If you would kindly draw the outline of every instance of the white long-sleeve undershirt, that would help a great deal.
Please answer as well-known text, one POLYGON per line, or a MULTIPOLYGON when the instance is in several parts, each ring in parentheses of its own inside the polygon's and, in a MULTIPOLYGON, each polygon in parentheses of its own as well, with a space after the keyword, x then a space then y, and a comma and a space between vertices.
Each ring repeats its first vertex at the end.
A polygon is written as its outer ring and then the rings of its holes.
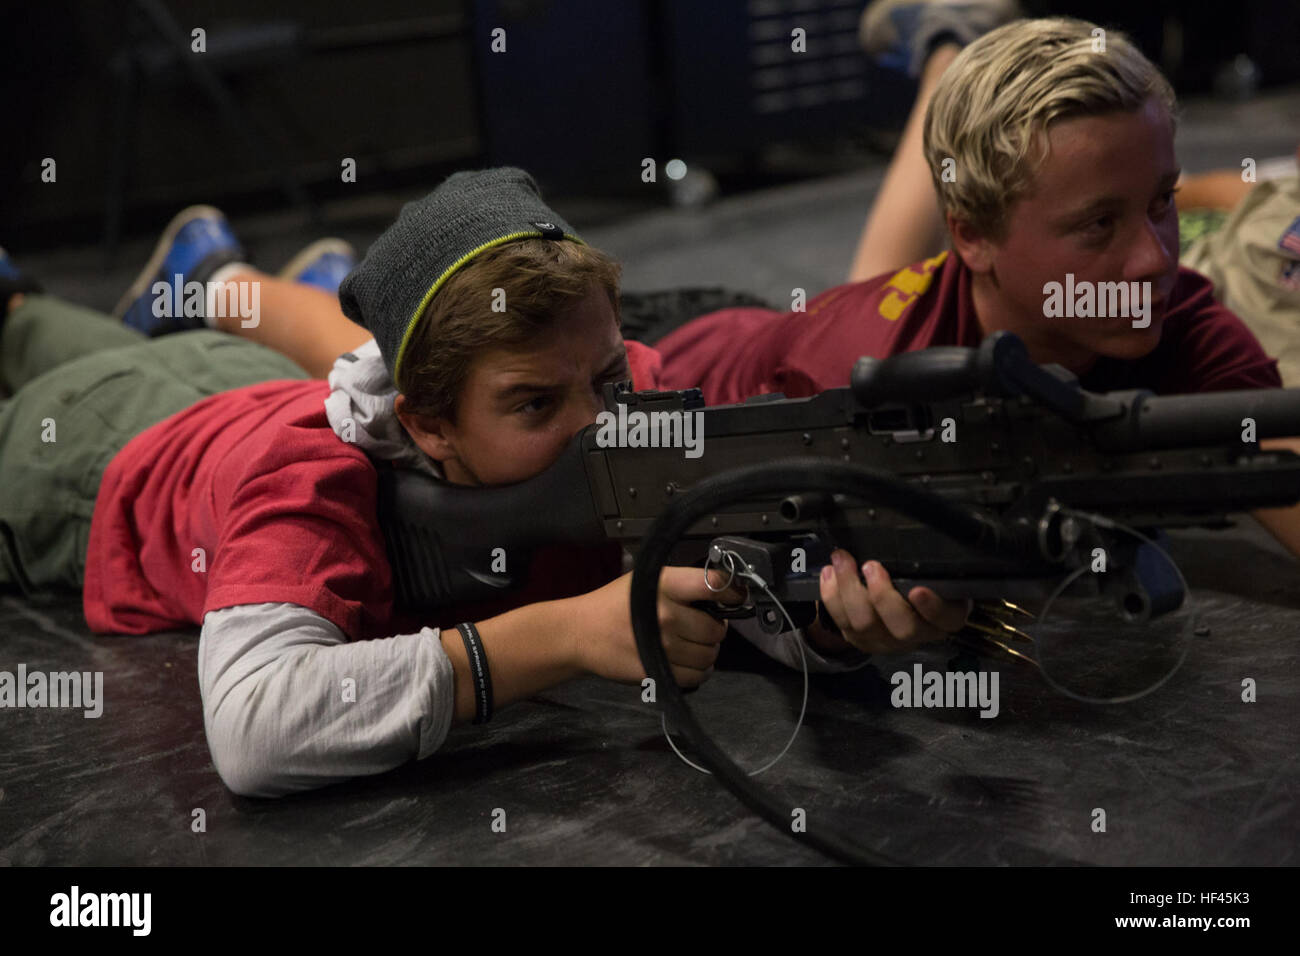
MULTIPOLYGON (((335 625, 306 608, 284 602, 235 606, 206 614, 201 632, 198 671, 208 745, 218 773, 231 790, 245 796, 274 797, 390 770, 408 761, 428 757, 442 745, 452 725, 455 688, 454 670, 435 628, 378 640, 350 642, 335 625)), ((774 658, 798 669, 797 634, 763 635, 751 621, 731 621, 732 628, 774 658)), ((838 672, 862 667, 866 657, 829 661, 805 643, 810 672, 838 672)))
POLYGON ((440 747, 452 724, 455 674, 435 628, 378 640, 349 642, 335 625, 311 611, 293 604, 267 603, 232 607, 205 614, 200 640, 198 672, 209 748, 219 774, 230 789, 246 796, 278 796, 391 769, 410 760, 426 757, 440 747))

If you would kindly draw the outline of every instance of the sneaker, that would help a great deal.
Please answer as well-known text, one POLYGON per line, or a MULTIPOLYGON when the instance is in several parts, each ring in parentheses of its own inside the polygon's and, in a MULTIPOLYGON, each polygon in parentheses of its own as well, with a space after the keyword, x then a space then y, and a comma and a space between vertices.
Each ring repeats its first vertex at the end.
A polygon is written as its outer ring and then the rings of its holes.
POLYGON ((0 280, 17 280, 23 275, 10 257, 4 248, 0 246, 0 280))
POLYGON ((342 239, 326 238, 312 243, 299 252, 279 273, 279 278, 314 286, 336 295, 340 284, 357 263, 355 251, 351 245, 342 239))
POLYGON ((184 209, 174 217, 164 230, 148 262, 114 308, 113 315, 129 326, 151 337, 188 329, 206 327, 201 315, 185 315, 185 287, 192 282, 206 283, 216 270, 228 264, 245 261, 245 252, 222 213, 212 206, 196 205, 184 209), (168 290, 155 297, 153 289, 158 281, 167 283, 168 290))
POLYGON ((1015 0, 874 0, 863 13, 859 27, 860 46, 882 67, 906 73, 913 78, 919 77, 926 61, 935 46, 942 42, 953 42, 964 47, 989 31, 1020 16, 1021 12, 1015 0))
POLYGON ((2 324, 7 313, 9 299, 16 293, 40 293, 44 291, 41 285, 21 270, 4 249, 0 246, 0 324, 2 324))

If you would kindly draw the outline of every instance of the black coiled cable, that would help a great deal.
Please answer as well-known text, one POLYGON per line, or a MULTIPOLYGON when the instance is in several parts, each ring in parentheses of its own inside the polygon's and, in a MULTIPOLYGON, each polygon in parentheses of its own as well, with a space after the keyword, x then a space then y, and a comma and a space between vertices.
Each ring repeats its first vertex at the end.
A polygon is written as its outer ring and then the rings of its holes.
POLYGON ((657 611, 659 578, 675 543, 699 520, 722 506, 753 497, 802 493, 844 494, 892 510, 929 525, 962 544, 1000 558, 1021 558, 1032 561, 1037 556, 1031 541, 1009 534, 1001 524, 887 472, 855 464, 816 459, 791 458, 729 471, 711 477, 675 500, 653 523, 636 558, 630 592, 630 616, 642 664, 659 689, 658 698, 712 773, 745 805, 781 830, 836 860, 855 865, 900 865, 898 861, 869 848, 853 837, 808 820, 805 833, 793 833, 787 807, 761 787, 713 743, 694 718, 672 674, 662 643, 657 611))

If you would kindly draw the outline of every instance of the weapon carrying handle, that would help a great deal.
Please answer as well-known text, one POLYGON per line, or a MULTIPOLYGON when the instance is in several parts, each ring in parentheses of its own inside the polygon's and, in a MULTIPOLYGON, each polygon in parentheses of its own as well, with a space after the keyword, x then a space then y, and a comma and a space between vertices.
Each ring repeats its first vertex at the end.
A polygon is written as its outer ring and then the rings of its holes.
POLYGON ((934 347, 892 356, 883 360, 865 356, 859 359, 852 370, 850 383, 855 399, 867 408, 890 402, 926 402, 940 400, 971 392, 982 392, 1003 395, 1016 391, 1003 379, 1001 368, 1014 358, 1027 357, 1027 351, 1018 337, 1009 332, 997 332, 986 338, 978 348, 952 346, 934 347))

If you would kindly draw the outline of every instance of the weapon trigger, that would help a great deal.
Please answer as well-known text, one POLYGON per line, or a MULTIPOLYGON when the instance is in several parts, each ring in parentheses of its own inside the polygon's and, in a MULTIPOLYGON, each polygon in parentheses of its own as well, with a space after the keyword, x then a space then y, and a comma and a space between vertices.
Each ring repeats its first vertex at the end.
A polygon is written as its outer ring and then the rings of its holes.
POLYGON ((711 600, 704 599, 691 602, 691 607, 704 611, 718 620, 740 619, 752 617, 756 614, 754 606, 748 605, 727 606, 711 600))

